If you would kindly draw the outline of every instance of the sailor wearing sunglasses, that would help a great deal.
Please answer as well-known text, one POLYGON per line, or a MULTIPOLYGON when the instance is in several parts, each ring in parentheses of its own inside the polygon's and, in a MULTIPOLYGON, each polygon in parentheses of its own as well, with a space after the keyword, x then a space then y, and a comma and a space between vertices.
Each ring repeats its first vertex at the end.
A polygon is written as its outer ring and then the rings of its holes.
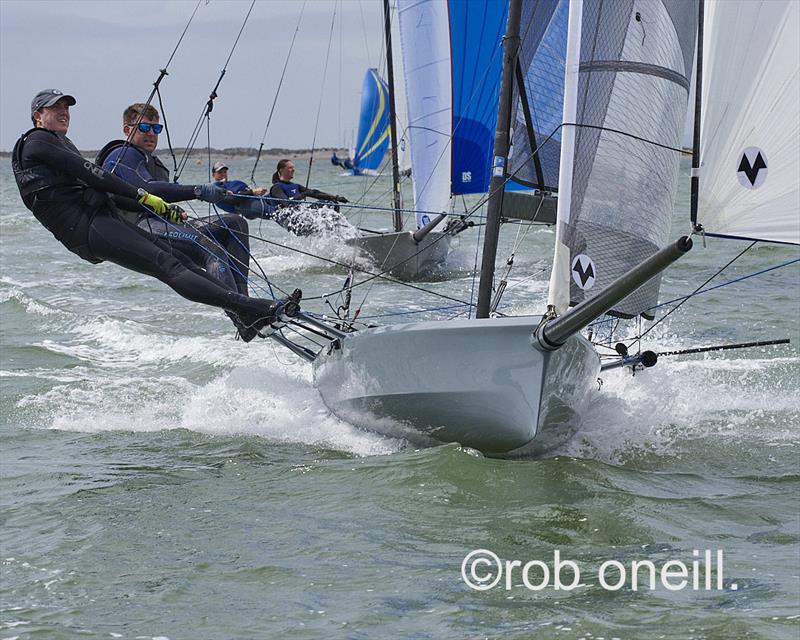
MULTIPOLYGON (((123 114, 123 132, 126 140, 115 140, 107 144, 98 154, 96 162, 122 179, 157 195, 168 202, 179 202, 196 199, 217 204, 226 195, 225 191, 213 182, 199 185, 182 185, 170 181, 168 168, 154 154, 163 125, 159 123, 159 112, 151 105, 136 103, 126 108, 123 114)), ((137 224, 142 219, 137 208, 127 206, 122 203, 123 208, 135 212, 127 218, 137 224)))
MULTIPOLYGON (((239 215, 218 211, 209 216, 188 220, 184 212, 181 221, 168 221, 144 215, 129 201, 117 198, 116 203, 128 220, 145 230, 158 236, 185 255, 231 290, 248 296, 249 252, 249 227, 247 221, 239 215)), ((197 198, 208 202, 217 203, 229 193, 214 182, 198 185, 183 185, 171 181, 169 171, 154 153, 163 127, 159 122, 159 112, 151 105, 136 103, 126 108, 123 114, 123 130, 126 140, 116 140, 109 143, 99 153, 96 162, 122 179, 155 194, 169 202, 180 202, 197 198)), ((237 324, 240 337, 246 341, 255 337, 255 333, 245 331, 237 324)))

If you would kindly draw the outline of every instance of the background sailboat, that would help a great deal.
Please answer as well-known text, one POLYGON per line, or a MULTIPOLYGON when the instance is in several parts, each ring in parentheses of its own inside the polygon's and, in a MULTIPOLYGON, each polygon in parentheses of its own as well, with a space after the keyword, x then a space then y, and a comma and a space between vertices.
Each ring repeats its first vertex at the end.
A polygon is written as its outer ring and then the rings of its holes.
POLYGON ((375 174, 382 165, 390 143, 390 127, 389 88, 387 84, 380 76, 377 69, 367 69, 362 85, 358 133, 354 149, 350 158, 338 158, 335 153, 331 159, 332 163, 337 164, 347 170, 346 174, 355 176, 375 174))
POLYGON ((395 232, 357 241, 360 246, 382 264, 398 264, 389 273, 405 278, 428 274, 444 269, 452 236, 465 228, 456 220, 447 225, 447 214, 452 211, 451 196, 486 193, 488 189, 502 59, 500 47, 508 8, 504 2, 450 2, 443 0, 401 1, 397 4, 409 129, 400 135, 408 140, 411 159, 416 231, 403 231, 404 223, 395 221, 395 232))

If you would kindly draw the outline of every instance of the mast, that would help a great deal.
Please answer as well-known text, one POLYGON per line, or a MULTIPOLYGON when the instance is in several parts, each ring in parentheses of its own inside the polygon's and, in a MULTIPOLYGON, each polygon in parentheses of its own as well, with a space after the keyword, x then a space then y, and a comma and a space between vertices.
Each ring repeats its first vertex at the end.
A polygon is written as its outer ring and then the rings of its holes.
POLYGON ((385 23, 385 34, 387 65, 387 77, 389 89, 390 117, 390 135, 393 187, 393 201, 394 211, 393 215, 394 229, 398 232, 402 230, 403 224, 401 213, 401 200, 399 166, 397 150, 396 121, 395 96, 391 39, 391 26, 389 0, 383 0, 383 4, 385 23))
POLYGON ((700 0, 698 7, 698 22, 696 52, 696 74, 694 120, 693 135, 692 166, 690 184, 691 189, 690 196, 690 213, 692 226, 697 228, 697 218, 699 187, 700 147, 702 90, 703 44, 704 9, 704 0, 700 0))
POLYGON ((509 136, 514 69, 516 65, 519 47, 519 34, 521 15, 521 0, 511 0, 504 42, 504 55, 493 156, 492 175, 489 185, 489 198, 487 208, 487 219, 482 258, 476 317, 488 319, 492 293, 493 280, 504 188, 509 147, 509 136))

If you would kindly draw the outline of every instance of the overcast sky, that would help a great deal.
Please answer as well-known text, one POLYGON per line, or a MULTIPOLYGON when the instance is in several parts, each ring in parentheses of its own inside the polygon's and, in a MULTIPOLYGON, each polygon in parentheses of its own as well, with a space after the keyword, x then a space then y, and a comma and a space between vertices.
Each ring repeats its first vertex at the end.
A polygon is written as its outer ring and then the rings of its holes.
MULTIPOLYGON (((121 135, 121 114, 128 104, 146 100, 161 69, 166 65, 198 0, 0 0, 0 150, 10 151, 19 135, 30 127, 30 101, 41 88, 58 88, 77 97, 68 134, 80 149, 96 149, 121 135)), ((308 0, 276 108, 264 147, 311 148, 320 97, 324 90, 316 147, 352 145, 363 75, 368 66, 384 66, 382 42, 382 4, 380 0, 308 0), (327 73, 324 69, 334 9, 337 13, 327 73)), ((211 146, 219 148, 236 146, 259 147, 284 63, 300 14, 302 0, 257 0, 222 81, 211 117, 211 146)), ((201 0, 198 11, 173 59, 160 89, 174 146, 185 146, 217 81, 252 1, 248 0, 201 0)), ((206 146, 205 131, 196 146, 206 146)))

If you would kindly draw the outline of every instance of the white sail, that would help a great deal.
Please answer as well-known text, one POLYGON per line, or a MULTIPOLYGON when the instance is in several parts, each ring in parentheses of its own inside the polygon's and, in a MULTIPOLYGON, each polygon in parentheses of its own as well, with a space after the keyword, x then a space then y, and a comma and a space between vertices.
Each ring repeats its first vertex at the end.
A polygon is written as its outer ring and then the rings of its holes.
POLYGON ((450 39, 447 4, 438 0, 398 0, 398 9, 408 118, 408 138, 410 142, 415 208, 417 212, 417 226, 423 226, 432 215, 426 212, 446 212, 449 208, 450 192, 451 158, 449 150, 452 122, 452 105, 450 39))
POLYGON ((793 0, 743 1, 706 2, 705 9, 699 186, 697 221, 708 234, 800 244, 800 2, 793 0))

